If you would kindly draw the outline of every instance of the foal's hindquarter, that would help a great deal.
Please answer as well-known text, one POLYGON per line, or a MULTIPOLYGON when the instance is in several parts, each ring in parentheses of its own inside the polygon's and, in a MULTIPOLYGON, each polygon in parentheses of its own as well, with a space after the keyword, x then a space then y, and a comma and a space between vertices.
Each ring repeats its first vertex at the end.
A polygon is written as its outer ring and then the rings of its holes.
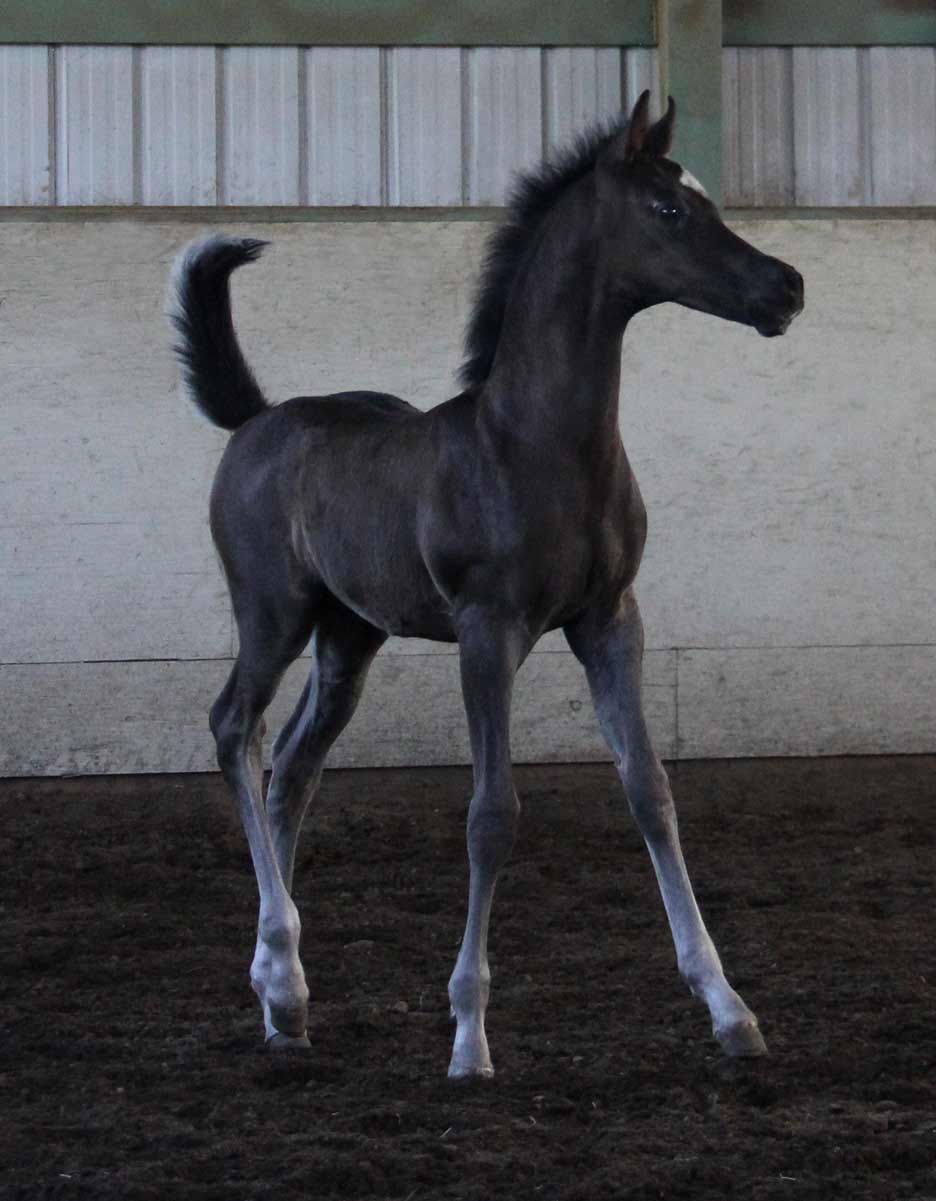
MULTIPOLYGON (((485 362, 483 337, 467 391, 424 414, 391 397, 352 393, 267 406, 241 357, 231 328, 227 280, 234 267, 256 256, 260 244, 218 238, 191 249, 181 265, 176 324, 184 337, 181 351, 195 400, 217 423, 236 429, 219 469, 212 496, 211 526, 227 575, 241 643, 234 669, 210 716, 222 771, 238 798, 258 880, 261 905, 251 979, 262 1004, 267 1037, 274 1046, 305 1044, 308 991, 298 953, 300 919, 290 896, 297 834, 329 749, 354 713, 370 663, 389 633, 456 641, 475 772, 467 835, 470 871, 467 922, 448 991, 457 1024, 449 1076, 489 1076, 493 1071, 484 1027, 490 982, 486 943, 495 883, 514 842, 519 806, 512 779, 509 724, 513 679, 540 635, 560 625, 585 670, 601 728, 617 763, 631 810, 649 849, 673 935, 680 973, 708 1006, 716 1038, 731 1055, 761 1055, 765 1049, 755 1018, 728 983, 699 913, 683 860, 668 779, 648 737, 641 701, 642 625, 632 588, 647 531, 644 510, 618 431, 621 337, 631 314, 666 297, 639 257, 626 288, 620 279, 630 260, 605 253, 598 160, 571 168, 526 242, 519 245, 497 316, 496 344, 485 362), (298 705, 276 741, 266 803, 262 795, 262 716, 286 668, 311 640, 313 666, 298 705), (226 366, 230 406, 215 374, 215 362, 226 366)), ((764 328, 788 321, 797 304, 795 273, 724 232, 726 301, 706 277, 696 290, 686 273, 674 299, 764 328), (747 314, 743 270, 783 276, 773 309, 758 291, 747 314)), ((704 219, 721 225, 708 201, 680 196, 679 168, 656 166, 666 147, 641 156, 633 131, 642 103, 646 138, 645 95, 632 118, 624 163, 652 174, 652 181, 704 219)), ((614 161, 607 177, 629 204, 633 182, 614 161)), ((654 224, 646 244, 658 251, 654 224)))

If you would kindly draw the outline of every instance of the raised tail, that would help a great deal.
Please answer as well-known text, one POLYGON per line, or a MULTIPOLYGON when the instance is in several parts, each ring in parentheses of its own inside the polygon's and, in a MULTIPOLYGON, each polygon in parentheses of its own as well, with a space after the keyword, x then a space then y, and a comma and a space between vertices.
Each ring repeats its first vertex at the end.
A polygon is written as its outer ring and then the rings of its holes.
POLYGON ((167 316, 180 337, 174 348, 182 364, 184 382, 193 401, 205 416, 222 428, 234 430, 268 407, 261 390, 243 356, 234 331, 231 312, 229 278, 235 269, 258 258, 266 243, 255 239, 215 235, 191 244, 176 258, 170 281, 170 294, 167 316))

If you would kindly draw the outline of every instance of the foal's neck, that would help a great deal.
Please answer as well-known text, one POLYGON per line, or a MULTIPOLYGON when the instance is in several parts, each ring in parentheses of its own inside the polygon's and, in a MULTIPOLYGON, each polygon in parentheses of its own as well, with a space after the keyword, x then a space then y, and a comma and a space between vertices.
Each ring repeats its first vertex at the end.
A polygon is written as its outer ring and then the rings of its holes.
POLYGON ((585 179, 568 191, 546 217, 512 285, 492 370, 483 388, 483 403, 494 420, 520 438, 528 436, 541 448, 554 439, 567 449, 591 446, 596 441, 617 444, 621 340, 630 314, 614 303, 605 273, 594 223, 593 182, 585 179))

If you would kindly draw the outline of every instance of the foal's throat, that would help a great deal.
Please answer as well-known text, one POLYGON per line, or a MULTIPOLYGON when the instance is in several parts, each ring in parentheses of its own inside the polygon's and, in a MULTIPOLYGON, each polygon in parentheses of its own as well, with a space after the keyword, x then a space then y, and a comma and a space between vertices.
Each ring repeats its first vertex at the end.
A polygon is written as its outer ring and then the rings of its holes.
POLYGON ((554 218, 527 262, 521 266, 509 298, 494 364, 484 389, 489 407, 519 433, 527 426, 540 442, 551 433, 574 442, 617 428, 621 346, 627 315, 614 302, 598 248, 590 229, 554 218))

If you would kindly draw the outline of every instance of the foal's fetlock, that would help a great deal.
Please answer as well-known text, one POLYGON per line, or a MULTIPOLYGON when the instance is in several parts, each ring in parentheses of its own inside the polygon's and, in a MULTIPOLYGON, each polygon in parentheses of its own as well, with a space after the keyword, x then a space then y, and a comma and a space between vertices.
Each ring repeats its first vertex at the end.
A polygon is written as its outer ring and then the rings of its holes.
POLYGON ((277 1049, 284 1045, 307 1045, 306 1033, 309 993, 301 963, 298 956, 299 930, 299 916, 294 911, 272 917, 262 917, 258 926, 257 946, 251 970, 251 984, 263 1007, 265 1031, 268 1044, 277 1049))
POLYGON ((262 1005, 266 1041, 271 1048, 278 1049, 283 1045, 307 1045, 308 1001, 308 989, 300 967, 297 973, 291 973, 288 980, 261 979, 251 975, 252 986, 262 1005))
POLYGON ((691 961, 681 960, 679 964, 680 973, 694 995, 708 1006, 712 1021, 713 1034, 724 1052, 733 1058, 753 1058, 767 1055, 767 1048, 756 1017, 728 983, 720 969, 713 969, 711 964, 701 966, 697 958, 691 961))
POLYGON ((739 995, 725 982, 723 988, 716 991, 714 997, 710 991, 704 998, 709 1005, 712 1021, 713 1034, 722 1049, 727 1055, 737 1058, 756 1058, 767 1054, 767 1046, 759 1028, 758 1020, 739 995))
POLYGON ((448 1072, 449 1080, 483 1079, 492 1077, 494 1073, 484 1027, 484 1018, 490 987, 490 973, 485 967, 477 978, 453 975, 449 985, 451 1012, 457 1023, 453 1049, 448 1072))
POLYGON ((298 914, 293 907, 292 912, 271 917, 261 917, 258 926, 258 939, 269 952, 275 955, 297 951, 301 929, 298 914))
POLYGON ((495 1074, 482 1021, 469 1017, 464 1019, 459 1019, 447 1075, 450 1080, 490 1079, 495 1074))

